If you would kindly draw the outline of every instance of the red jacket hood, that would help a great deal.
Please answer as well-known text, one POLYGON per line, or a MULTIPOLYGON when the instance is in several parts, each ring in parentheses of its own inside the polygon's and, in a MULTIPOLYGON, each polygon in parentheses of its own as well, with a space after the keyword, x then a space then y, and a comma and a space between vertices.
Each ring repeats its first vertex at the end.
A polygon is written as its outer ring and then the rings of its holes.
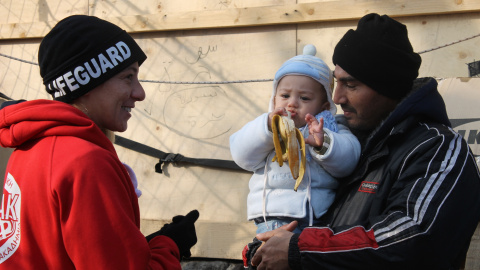
POLYGON ((87 117, 84 113, 72 106, 62 102, 47 100, 33 100, 7 106, 0 110, 0 145, 3 147, 15 148, 31 140, 49 136, 75 136, 94 143, 108 150, 115 152, 113 145, 106 136, 99 136, 99 133, 103 133, 95 124, 92 120, 87 117))

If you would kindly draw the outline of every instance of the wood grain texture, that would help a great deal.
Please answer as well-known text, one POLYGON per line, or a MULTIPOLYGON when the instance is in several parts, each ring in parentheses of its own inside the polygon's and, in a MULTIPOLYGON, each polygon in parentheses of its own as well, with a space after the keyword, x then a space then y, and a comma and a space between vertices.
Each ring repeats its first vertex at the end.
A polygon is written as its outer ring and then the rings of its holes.
MULTIPOLYGON (((393 17, 404 17, 424 15, 455 14, 480 11, 480 1, 472 0, 426 0, 422 1, 412 0, 387 0, 383 1, 367 0, 339 0, 335 1, 328 1, 266 6, 240 7, 231 7, 219 9, 196 10, 179 12, 159 9, 157 5, 152 4, 150 8, 146 6, 142 10, 130 9, 128 13, 121 16, 111 17, 105 12, 96 15, 94 7, 89 9, 85 2, 81 2, 70 10, 64 11, 53 19, 48 16, 33 16, 34 21, 29 21, 29 17, 22 17, 16 22, 6 21, 0 25, 0 39, 33 38, 43 37, 59 19, 71 14, 87 14, 99 16, 118 25, 131 33, 196 29, 246 27, 267 25, 292 24, 332 21, 355 20, 366 14, 373 12, 381 14, 388 14, 393 17), (156 12, 149 14, 148 10, 156 12)), ((48 5, 38 5, 38 14, 48 14, 52 7, 48 5)), ((0 14, 7 13, 12 9, 2 8, 0 14)))

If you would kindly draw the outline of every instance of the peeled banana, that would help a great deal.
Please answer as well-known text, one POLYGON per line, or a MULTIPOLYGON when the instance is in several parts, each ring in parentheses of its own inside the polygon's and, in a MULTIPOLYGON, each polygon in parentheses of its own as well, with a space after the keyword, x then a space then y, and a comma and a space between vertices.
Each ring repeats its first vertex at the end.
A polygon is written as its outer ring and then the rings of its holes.
POLYGON ((294 122, 291 118, 290 112, 287 111, 288 115, 287 117, 278 115, 273 115, 271 124, 273 135, 273 139, 275 150, 275 155, 272 160, 272 162, 278 161, 280 167, 282 167, 284 162, 288 161, 291 173, 296 182, 294 188, 296 192, 302 180, 305 172, 306 163, 305 148, 305 142, 302 134, 295 126, 294 122))

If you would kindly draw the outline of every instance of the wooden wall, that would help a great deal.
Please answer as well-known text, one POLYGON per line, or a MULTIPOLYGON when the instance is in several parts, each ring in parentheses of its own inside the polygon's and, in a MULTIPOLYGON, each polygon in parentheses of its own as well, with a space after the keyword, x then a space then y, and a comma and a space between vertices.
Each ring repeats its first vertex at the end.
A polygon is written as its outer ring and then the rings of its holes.
MULTIPOLYGON (((230 135, 246 123, 267 110, 274 74, 283 62, 302 51, 303 46, 310 43, 317 46, 317 56, 322 58, 333 68, 331 58, 334 46, 347 30, 355 27, 359 18, 371 12, 390 15, 407 25, 414 49, 421 54, 423 61, 419 76, 433 76, 439 78, 468 77, 467 63, 480 59, 480 39, 473 36, 480 34, 480 0, 333 0, 329 1, 299 0, 236 0, 204 0, 192 1, 162 0, 123 1, 1 0, 0 6, 0 92, 16 99, 50 99, 44 89, 36 63, 39 42, 57 21, 71 14, 86 14, 98 16, 117 24, 131 33, 149 57, 140 69, 140 79, 151 81, 143 83, 148 98, 135 108, 127 131, 118 135, 165 152, 182 154, 187 157, 231 160, 228 140, 230 135), (196 84, 200 82, 224 82, 222 83, 196 84)), ((116 145, 120 159, 135 168, 143 195, 139 198, 142 221, 142 232, 147 233, 157 230, 174 215, 185 214, 193 208, 201 212, 197 227, 199 239, 191 254, 196 257, 240 259, 242 247, 254 237, 255 226, 246 220, 246 200, 250 173, 181 164, 165 166, 163 174, 155 173, 154 167, 158 159, 116 145)))

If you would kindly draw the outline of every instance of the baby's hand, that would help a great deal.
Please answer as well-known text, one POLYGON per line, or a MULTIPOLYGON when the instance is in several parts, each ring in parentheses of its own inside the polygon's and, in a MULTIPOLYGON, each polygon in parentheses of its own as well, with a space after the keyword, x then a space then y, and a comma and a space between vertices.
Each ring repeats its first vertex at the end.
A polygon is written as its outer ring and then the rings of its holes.
POLYGON ((281 115, 286 116, 287 114, 286 109, 282 107, 281 108, 277 108, 273 110, 273 111, 269 113, 268 118, 268 127, 269 131, 272 131, 271 126, 272 119, 274 115, 281 115))
POLYGON ((305 143, 310 145, 314 147, 321 147, 323 146, 324 138, 324 132, 323 128, 324 122, 323 118, 320 118, 320 121, 316 121, 318 120, 313 116, 311 114, 307 114, 305 118, 306 121, 308 125, 309 131, 309 135, 305 141, 305 143))

